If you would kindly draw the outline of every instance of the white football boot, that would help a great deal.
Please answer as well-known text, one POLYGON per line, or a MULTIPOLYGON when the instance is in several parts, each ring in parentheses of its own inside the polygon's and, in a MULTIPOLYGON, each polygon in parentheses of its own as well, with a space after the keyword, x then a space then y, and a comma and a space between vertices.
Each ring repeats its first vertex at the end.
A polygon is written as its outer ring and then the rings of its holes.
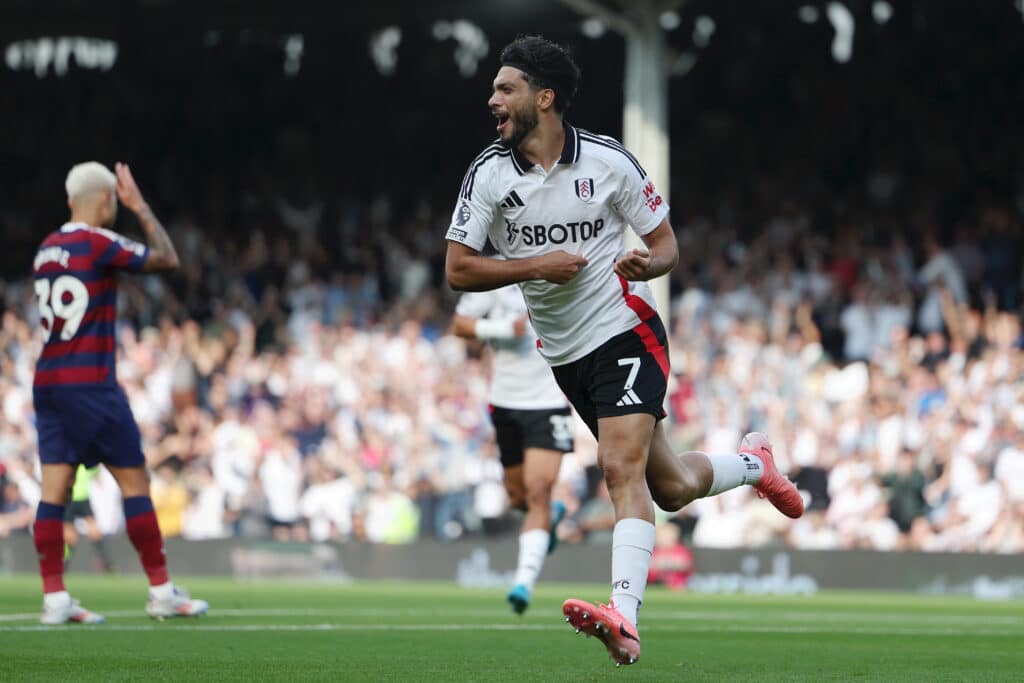
POLYGON ((61 597, 48 601, 44 599, 43 609, 40 618, 40 622, 45 625, 57 625, 69 623, 94 624, 101 624, 105 622, 103 616, 83 608, 78 600, 72 598, 65 592, 61 597))
POLYGON ((188 592, 182 588, 174 585, 170 598, 162 599, 155 597, 151 591, 146 607, 147 616, 160 620, 173 617, 193 617, 202 615, 207 613, 209 606, 207 602, 203 600, 190 598, 188 592))

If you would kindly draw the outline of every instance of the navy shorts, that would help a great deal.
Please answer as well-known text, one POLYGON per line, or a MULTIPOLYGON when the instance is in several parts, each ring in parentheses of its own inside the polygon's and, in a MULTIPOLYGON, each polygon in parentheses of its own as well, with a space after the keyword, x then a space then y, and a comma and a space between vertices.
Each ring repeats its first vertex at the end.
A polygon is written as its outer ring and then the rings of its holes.
POLYGON ((44 389, 35 389, 33 394, 41 464, 83 464, 89 468, 101 463, 116 467, 143 467, 145 460, 141 445, 141 437, 124 392, 120 387, 56 387, 44 389))
POLYGON ((82 518, 95 517, 90 500, 86 499, 78 501, 72 501, 65 506, 64 522, 73 522, 77 519, 82 518))
POLYGON ((494 426, 502 464, 505 468, 520 465, 524 462, 525 449, 534 448, 565 453, 573 451, 573 420, 570 407, 532 410, 505 408, 491 405, 491 418, 494 426))
POLYGON ((649 413, 659 420, 667 416, 663 406, 667 390, 669 360, 666 333, 660 317, 653 315, 632 329, 611 338, 592 352, 573 362, 552 368, 558 384, 593 434, 598 437, 598 419, 638 413, 649 413))

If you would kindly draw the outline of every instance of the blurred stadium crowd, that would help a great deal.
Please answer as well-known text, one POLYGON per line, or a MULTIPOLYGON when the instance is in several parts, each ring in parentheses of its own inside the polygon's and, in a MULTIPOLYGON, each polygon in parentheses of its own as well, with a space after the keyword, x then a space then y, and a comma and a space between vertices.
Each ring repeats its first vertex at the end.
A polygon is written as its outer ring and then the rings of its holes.
MULTIPOLYGON (((307 23, 301 72, 282 74, 280 38, 267 28, 197 32, 193 14, 183 10, 174 42, 160 21, 118 32, 120 62, 107 73, 76 71, 61 79, 0 70, 0 85, 20 96, 0 100, 0 112, 19 125, 0 127, 0 142, 10 163, 0 164, 0 403, 1 535, 27 533, 38 494, 31 396, 32 362, 40 343, 29 270, 36 244, 66 217, 59 185, 69 165, 90 158, 131 161, 142 189, 178 245, 184 268, 172 277, 135 276, 122 279, 119 374, 141 428, 154 479, 153 496, 165 535, 192 538, 366 539, 385 543, 512 531, 485 402, 489 358, 483 350, 445 334, 456 296, 443 283, 444 232, 464 167, 494 131, 484 106, 492 76, 489 56, 473 80, 457 74, 449 46, 406 26, 397 71, 381 77, 355 27, 307 23)), ((887 24, 858 15, 855 52, 847 65, 830 61, 830 25, 797 21, 795 5, 693 2, 686 11, 713 13, 719 28, 688 74, 672 80, 672 203, 682 262, 672 275, 672 379, 668 403, 672 437, 679 450, 734 451, 745 430, 765 430, 775 442, 776 459, 809 497, 809 514, 792 523, 744 488, 694 504, 672 520, 695 545, 1024 552, 1024 362, 1021 325, 1024 195, 1020 18, 1012 3, 898 9, 887 24)), ((620 131, 622 47, 617 38, 581 39, 574 25, 565 39, 576 44, 585 79, 568 120, 599 132, 620 131)), ((607 540, 614 520, 595 463, 593 442, 581 429, 577 452, 565 458, 558 494, 571 508, 559 531, 568 541, 607 540)), ((114 482, 99 475, 90 492, 101 529, 114 534, 122 523, 114 482)), ((680 30, 669 35, 678 50, 694 50, 680 30)))
MULTIPOLYGON (((797 203, 785 203, 749 238, 710 217, 693 215, 676 223, 683 261, 673 277, 673 377, 668 404, 672 437, 679 450, 733 451, 745 430, 765 430, 774 440, 777 460, 808 496, 810 513, 796 523, 781 517, 745 488, 693 504, 674 520, 696 546, 785 545, 798 548, 849 548, 1024 552, 1024 358, 1020 313, 1020 218, 1006 209, 986 206, 947 243, 924 215, 905 232, 877 238, 859 224, 824 238, 797 203)), ((349 209, 355 224, 408 226, 397 231, 361 230, 368 267, 334 271, 317 266, 318 241, 302 239, 306 211, 277 201, 277 218, 288 232, 254 235, 234 253, 223 254, 189 218, 170 222, 187 267, 170 280, 147 276, 124 279, 118 373, 140 425, 154 479, 154 500, 164 533, 192 538, 271 536, 283 540, 365 539, 385 543, 510 531, 514 516, 506 508, 486 407, 488 355, 444 332, 455 295, 440 285, 446 215, 425 203, 404 219, 391 216, 387 200, 349 209)), ((25 280, 5 284, 0 346, 2 354, 0 460, 5 473, 0 534, 27 533, 37 497, 31 393, 32 362, 40 342, 31 287, 25 280)), ((581 429, 578 450, 565 459, 558 493, 571 509, 559 532, 569 541, 606 539, 612 524, 610 504, 595 467, 594 443, 581 429)), ((103 476, 94 479, 92 499, 100 528, 113 534, 122 522, 115 487, 103 476)))

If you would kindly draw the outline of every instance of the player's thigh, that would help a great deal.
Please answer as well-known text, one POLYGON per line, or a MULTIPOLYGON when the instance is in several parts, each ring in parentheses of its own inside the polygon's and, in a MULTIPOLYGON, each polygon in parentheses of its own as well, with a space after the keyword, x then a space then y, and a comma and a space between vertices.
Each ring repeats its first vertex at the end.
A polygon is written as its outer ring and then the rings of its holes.
POLYGON ((122 498, 150 496, 150 479, 145 466, 120 467, 107 464, 107 468, 116 481, 122 493, 122 498))
POLYGON ((544 492, 549 494, 557 479, 560 470, 563 452, 559 450, 538 448, 527 448, 525 452, 524 479, 527 492, 533 494, 544 492))
POLYGON ((65 463, 51 463, 41 463, 41 473, 42 477, 40 501, 56 505, 65 505, 68 501, 70 488, 73 483, 77 465, 65 463))
POLYGON ((520 508, 525 504, 526 496, 526 490, 524 474, 524 464, 509 466, 503 468, 503 481, 505 489, 509 499, 510 506, 514 508, 520 508))
POLYGON ((611 472, 628 468, 630 476, 638 473, 642 476, 646 469, 647 461, 656 422, 654 416, 648 413, 633 413, 624 415, 600 418, 599 422, 600 438, 598 444, 598 464, 608 477, 611 472))

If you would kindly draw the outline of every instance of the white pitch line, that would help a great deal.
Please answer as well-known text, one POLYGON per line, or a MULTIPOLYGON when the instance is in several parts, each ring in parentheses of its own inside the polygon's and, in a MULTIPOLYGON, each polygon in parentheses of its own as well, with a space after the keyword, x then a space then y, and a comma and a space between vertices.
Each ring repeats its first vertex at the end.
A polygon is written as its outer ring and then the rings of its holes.
MULTIPOLYGON (((214 614, 219 617, 301 617, 322 616, 391 617, 418 616, 477 617, 504 617, 510 613, 505 609, 464 609, 460 610, 444 609, 437 610, 431 609, 376 608, 298 609, 275 608, 261 609, 226 609, 216 608, 214 614)), ((40 613, 0 614, 0 622, 36 620, 40 613)), ((134 610, 114 610, 101 612, 105 617, 133 617, 144 616, 144 609, 134 610)))
POLYGON ((0 626, 0 632, 30 632, 43 631, 84 632, 122 631, 162 631, 185 632, 196 631, 219 632, 300 632, 335 631, 536 631, 548 631, 561 630, 560 625, 528 624, 324 624, 236 624, 235 625, 184 623, 179 621, 180 626, 147 624, 138 626, 120 625, 84 625, 72 624, 52 626, 48 625, 20 626, 0 626))
MULTIPOLYGON (((134 632, 143 631, 186 632, 315 632, 348 631, 446 632, 465 631, 485 632, 568 631, 564 624, 322 624, 211 624, 178 622, 181 626, 147 624, 143 625, 79 625, 75 624, 52 626, 44 625, 0 626, 0 632, 134 632)), ((723 625, 680 629, 667 626, 646 627, 641 629, 644 633, 712 633, 717 632, 740 633, 880 635, 927 636, 945 635, 952 636, 996 636, 1019 637, 1020 631, 1008 629, 969 629, 942 628, 938 629, 865 627, 838 628, 807 626, 763 626, 723 625)))
MULTIPOLYGON (((975 624, 982 626, 1024 626, 1024 617, 1007 615, 904 614, 852 612, 848 613, 812 614, 794 611, 757 615, 745 610, 724 609, 720 610, 651 611, 644 614, 643 622, 680 623, 699 621, 718 622, 761 622, 768 620, 779 622, 798 622, 801 626, 810 620, 819 625, 825 624, 832 625, 866 623, 872 627, 882 624, 962 625, 975 624)), ((487 618, 506 618, 508 610, 483 609, 354 608, 312 609, 277 608, 223 609, 212 608, 211 616, 235 618, 258 617, 366 617, 391 618, 432 616, 454 618, 464 617, 487 618)), ((0 614, 0 622, 35 621, 39 617, 37 613, 0 614)), ((102 612, 107 618, 141 617, 145 614, 141 608, 137 610, 119 610, 102 612)))

